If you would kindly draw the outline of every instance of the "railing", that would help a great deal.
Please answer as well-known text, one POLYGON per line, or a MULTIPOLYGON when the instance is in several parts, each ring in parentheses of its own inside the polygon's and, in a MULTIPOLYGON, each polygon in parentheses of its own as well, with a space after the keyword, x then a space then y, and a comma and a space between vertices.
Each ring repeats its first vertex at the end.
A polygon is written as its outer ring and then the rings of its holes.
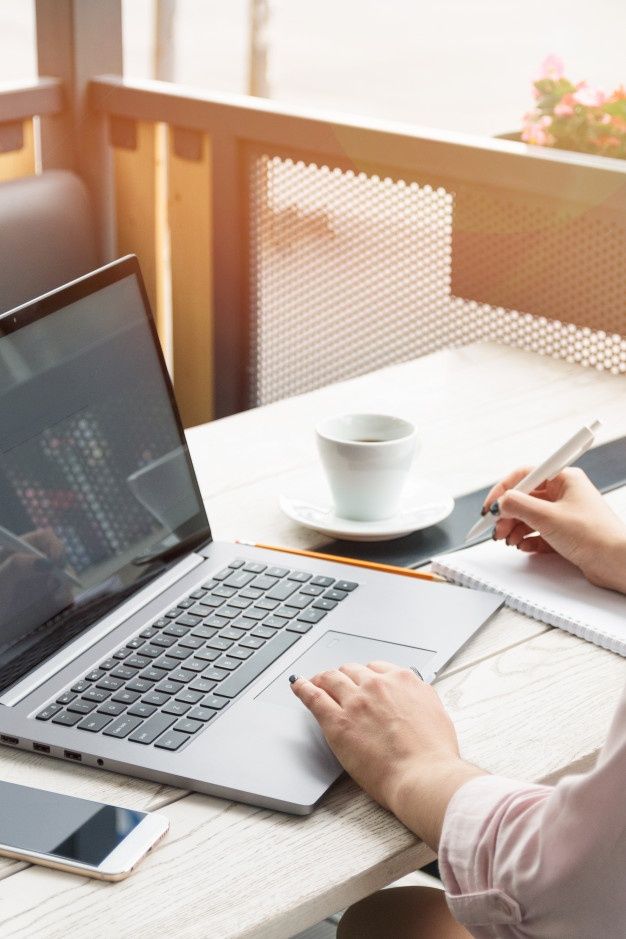
POLYGON ((6 84, 0 86, 0 180, 4 181, 34 174, 37 170, 37 137, 35 124, 40 116, 58 114, 63 110, 62 83, 56 78, 41 78, 32 82, 12 85, 6 84))
MULTIPOLYGON (((100 220, 115 233, 113 254, 138 253, 186 424, 193 424, 447 346, 491 338, 619 373, 626 369, 626 162, 527 147, 517 143, 314 113, 248 97, 205 95, 169 84, 100 77, 89 84, 89 111, 105 125, 112 161, 112 216, 100 220)), ((0 94, 0 151, 0 179, 31 172, 37 167, 33 115, 63 115, 61 83, 46 79, 0 94)))
POLYGON ((90 83, 90 104, 108 119, 115 162, 119 249, 137 251, 156 297, 159 268, 169 239, 172 294, 172 341, 175 384, 188 422, 224 414, 446 346, 481 339, 494 339, 618 372, 626 369, 626 162, 527 147, 518 143, 310 113, 260 99, 207 95, 159 82, 129 82, 104 76, 90 83), (168 201, 160 216, 159 199, 168 201))

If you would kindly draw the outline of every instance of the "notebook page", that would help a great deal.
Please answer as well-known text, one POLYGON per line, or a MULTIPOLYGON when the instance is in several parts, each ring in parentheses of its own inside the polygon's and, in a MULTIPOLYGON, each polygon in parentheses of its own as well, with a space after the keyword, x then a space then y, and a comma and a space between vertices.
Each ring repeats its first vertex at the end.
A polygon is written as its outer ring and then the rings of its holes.
POLYGON ((433 561, 433 570, 462 585, 504 594, 507 605, 549 625, 557 626, 613 651, 626 655, 626 596, 591 585, 577 568, 557 555, 528 556, 491 540, 472 547, 441 556, 433 561))

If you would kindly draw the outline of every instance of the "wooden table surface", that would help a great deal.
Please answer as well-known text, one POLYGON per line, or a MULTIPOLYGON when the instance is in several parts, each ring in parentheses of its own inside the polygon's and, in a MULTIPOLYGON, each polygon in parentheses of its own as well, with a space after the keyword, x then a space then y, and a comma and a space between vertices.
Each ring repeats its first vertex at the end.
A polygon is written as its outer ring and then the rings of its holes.
MULTIPOLYGON (((433 855, 404 828, 345 779, 338 782, 311 817, 291 817, 1 747, 0 778, 142 809, 163 809, 172 822, 168 837, 131 878, 114 886, 0 858, 0 936, 5 937, 152 936, 165 933, 201 937, 287 937, 429 861, 433 855)), ((423 444, 415 471, 438 480, 457 495, 485 485, 516 465, 540 459, 585 420, 600 416, 604 425, 600 442, 626 434, 626 379, 504 347, 488 344, 450 350, 190 430, 188 437, 215 538, 259 540, 299 547, 320 546, 324 539, 289 522, 278 510, 277 497, 282 490, 302 491, 318 475, 312 428, 321 416, 359 409, 390 412, 409 417, 418 423, 423 444)), ((626 674, 623 658, 508 610, 501 611, 452 662, 436 685, 457 726, 463 755, 491 771, 531 781, 554 781, 566 771, 590 766, 604 739, 626 674)), ((607 497, 626 514, 626 489, 607 497)))

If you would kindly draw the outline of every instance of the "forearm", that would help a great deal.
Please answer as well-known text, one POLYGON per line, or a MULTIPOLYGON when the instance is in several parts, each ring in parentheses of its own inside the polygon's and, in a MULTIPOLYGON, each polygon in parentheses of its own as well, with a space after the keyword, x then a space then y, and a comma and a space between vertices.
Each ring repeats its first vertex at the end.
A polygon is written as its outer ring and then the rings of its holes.
POLYGON ((423 765, 416 761, 403 773, 399 775, 390 788, 389 808, 403 823, 436 852, 438 848, 445 815, 449 803, 456 791, 466 782, 479 776, 487 775, 485 771, 464 761, 459 757, 452 757, 442 762, 427 762, 423 765))

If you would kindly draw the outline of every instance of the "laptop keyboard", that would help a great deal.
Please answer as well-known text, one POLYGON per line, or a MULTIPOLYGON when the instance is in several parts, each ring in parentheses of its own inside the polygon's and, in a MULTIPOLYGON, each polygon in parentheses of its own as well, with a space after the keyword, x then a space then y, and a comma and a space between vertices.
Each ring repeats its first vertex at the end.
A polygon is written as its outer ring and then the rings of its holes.
POLYGON ((359 586, 355 582, 237 559, 139 632, 40 711, 36 719, 156 747, 172 751, 179 750, 231 704, 246 687, 359 586))

